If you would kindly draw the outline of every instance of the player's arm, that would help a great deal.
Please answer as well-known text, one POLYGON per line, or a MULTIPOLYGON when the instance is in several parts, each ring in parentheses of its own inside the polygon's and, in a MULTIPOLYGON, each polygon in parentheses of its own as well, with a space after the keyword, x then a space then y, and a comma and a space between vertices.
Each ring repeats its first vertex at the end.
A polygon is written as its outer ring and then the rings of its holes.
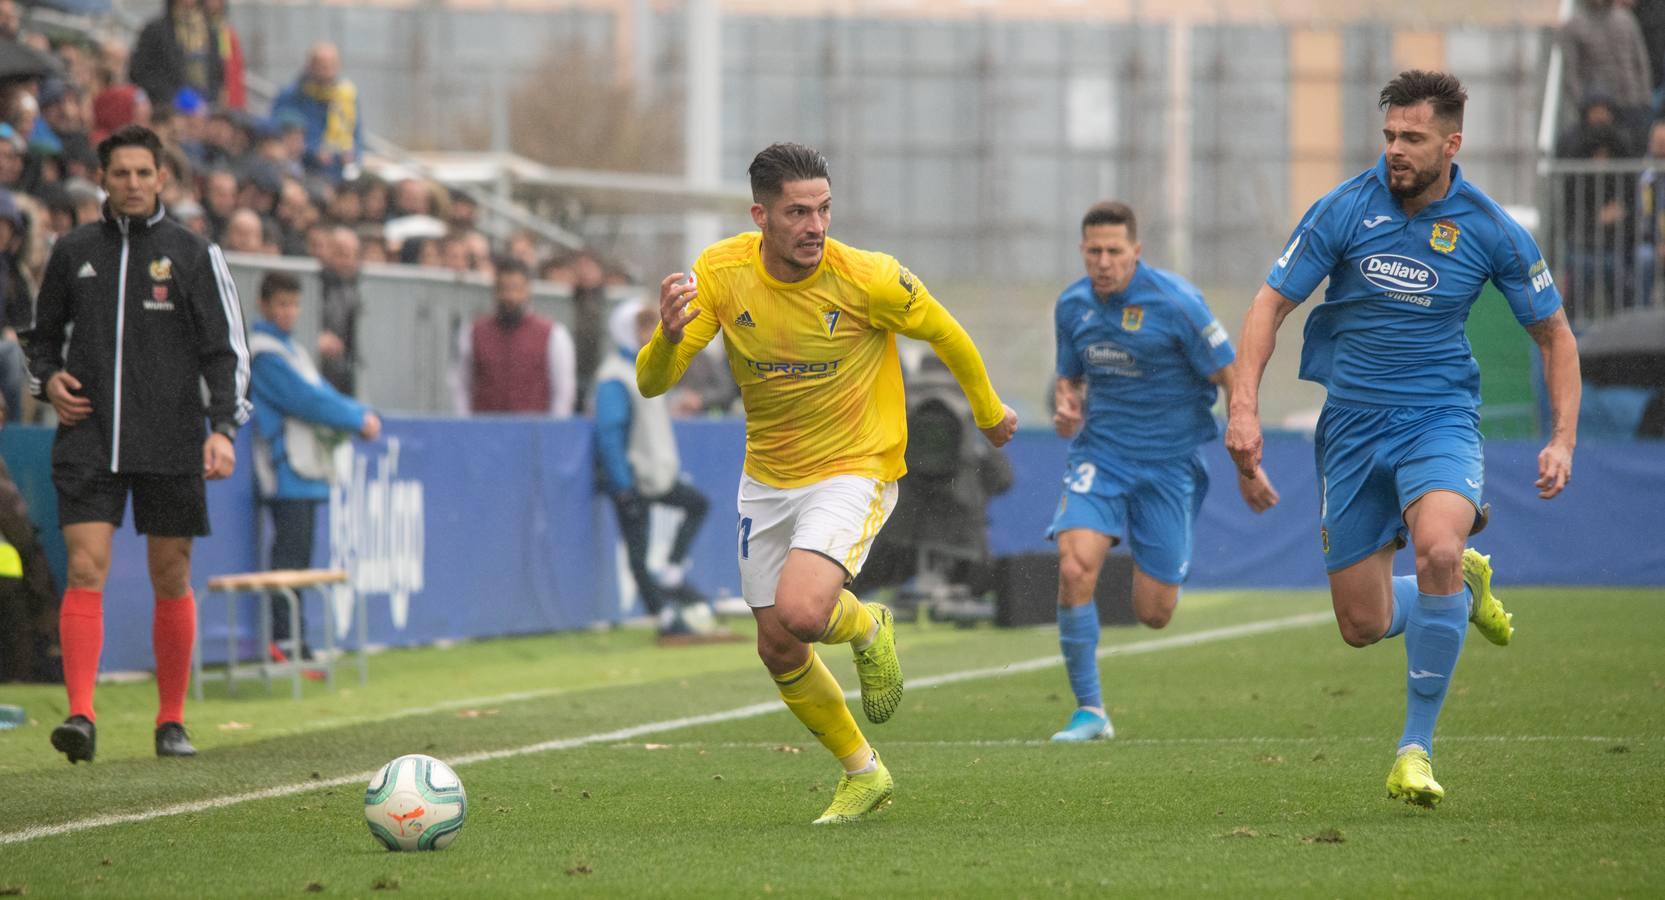
MULTIPOLYGON (((1240 466, 1237 473, 1238 488, 1245 502, 1254 513, 1261 513, 1279 503, 1280 496, 1263 468, 1257 463, 1251 471, 1245 473, 1240 466)), ((1226 406, 1229 410, 1237 390, 1237 383, 1240 375, 1236 363, 1231 363, 1221 367, 1211 375, 1209 380, 1220 388, 1225 395, 1226 406)))
POLYGON ((1581 367, 1577 344, 1563 310, 1557 309, 1552 315, 1526 328, 1538 346, 1542 357, 1544 376, 1551 410, 1552 426, 1550 439, 1538 456, 1539 476, 1536 482, 1541 498, 1550 499, 1558 495, 1570 481, 1572 455, 1576 444, 1577 423, 1581 401, 1581 367))
POLYGON ((1054 392, 1054 413, 1053 422, 1056 433, 1063 438, 1073 438, 1084 423, 1085 391, 1086 386, 1085 371, 1075 347, 1064 302, 1055 305, 1055 327, 1057 374, 1054 392))
POLYGON ((984 362, 969 335, 947 310, 929 294, 924 285, 891 259, 869 288, 870 319, 878 327, 927 342, 953 375, 970 403, 977 426, 994 447, 1002 446, 1010 440, 1016 429, 1016 415, 1012 409, 1001 402, 988 376, 984 362))
POLYGON ((216 244, 209 244, 189 275, 191 279, 187 296, 197 327, 198 344, 196 351, 203 381, 208 391, 207 415, 212 429, 203 446, 203 473, 208 480, 225 479, 235 472, 235 450, 233 442, 237 429, 248 421, 253 407, 247 399, 250 371, 246 333, 237 292, 222 252, 216 244))
POLYGON ((1260 466, 1263 443, 1258 400, 1259 388, 1266 367, 1275 349, 1277 332, 1282 323, 1298 305, 1269 285, 1263 284, 1257 293, 1245 318, 1235 362, 1226 368, 1233 370, 1227 400, 1228 418, 1226 447, 1238 469, 1239 475, 1252 477, 1260 466))
MULTIPOLYGON (((639 353, 636 362, 638 388, 645 398, 663 395, 681 379, 693 357, 711 341, 720 327, 710 304, 697 304, 700 278, 678 272, 667 276, 661 283, 659 307, 661 320, 652 337, 639 353)), ((700 276, 700 267, 696 262, 695 275, 700 276)))

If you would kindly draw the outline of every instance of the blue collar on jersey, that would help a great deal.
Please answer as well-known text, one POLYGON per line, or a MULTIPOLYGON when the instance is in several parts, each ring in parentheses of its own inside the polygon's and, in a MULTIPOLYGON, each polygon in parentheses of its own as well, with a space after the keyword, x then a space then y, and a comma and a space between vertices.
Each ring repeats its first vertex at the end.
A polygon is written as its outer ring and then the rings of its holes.
MULTIPOLYGON (((1439 204, 1456 197, 1465 182, 1459 165, 1454 162, 1451 165, 1451 182, 1447 193, 1444 197, 1434 201, 1424 208, 1423 213, 1439 204)), ((1375 177, 1382 189, 1392 197, 1388 179, 1388 169, 1385 153, 1380 156, 1374 169, 1375 177)), ((1395 204, 1400 205, 1397 197, 1393 197, 1395 204)))

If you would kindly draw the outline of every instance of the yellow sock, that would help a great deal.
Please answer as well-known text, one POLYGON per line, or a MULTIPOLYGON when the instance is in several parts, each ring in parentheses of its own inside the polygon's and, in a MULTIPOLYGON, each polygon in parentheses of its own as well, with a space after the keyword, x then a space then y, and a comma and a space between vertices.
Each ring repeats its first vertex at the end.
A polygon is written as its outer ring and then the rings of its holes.
POLYGON ((877 622, 864 605, 849 590, 841 590, 819 643, 838 644, 864 641, 874 632, 877 622))
POLYGON ((851 714, 836 679, 811 648, 809 659, 803 666, 775 677, 778 690, 789 709, 831 754, 843 761, 857 756, 867 743, 851 714))

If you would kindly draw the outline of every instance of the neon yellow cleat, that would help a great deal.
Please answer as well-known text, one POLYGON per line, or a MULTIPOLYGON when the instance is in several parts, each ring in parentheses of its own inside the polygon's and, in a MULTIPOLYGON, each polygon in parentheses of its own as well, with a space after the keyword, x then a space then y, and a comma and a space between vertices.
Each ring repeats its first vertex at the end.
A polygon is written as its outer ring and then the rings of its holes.
POLYGON ((871 602, 863 604, 878 623, 878 632, 867 650, 854 653, 854 660, 859 680, 863 712, 871 723, 880 724, 889 720, 901 702, 904 686, 904 682, 895 645, 895 624, 892 612, 882 604, 871 602))
POLYGON ((1473 548, 1465 548, 1462 559, 1464 581, 1473 593, 1474 601, 1469 619, 1486 639, 1495 645, 1504 646, 1509 644, 1513 636, 1512 614, 1506 612, 1500 600, 1489 590, 1493 571, 1488 556, 1481 554, 1473 548))
POLYGON ((823 813, 813 824, 852 824, 871 814, 876 814, 891 804, 894 791, 894 782, 887 768, 874 752, 876 767, 874 771, 858 775, 843 775, 838 782, 832 802, 823 813))
POLYGON ((1389 798, 1403 800, 1410 804, 1431 808, 1437 806, 1444 797, 1444 789, 1432 776, 1430 757, 1421 747, 1413 746, 1404 750, 1399 754, 1386 782, 1389 798))

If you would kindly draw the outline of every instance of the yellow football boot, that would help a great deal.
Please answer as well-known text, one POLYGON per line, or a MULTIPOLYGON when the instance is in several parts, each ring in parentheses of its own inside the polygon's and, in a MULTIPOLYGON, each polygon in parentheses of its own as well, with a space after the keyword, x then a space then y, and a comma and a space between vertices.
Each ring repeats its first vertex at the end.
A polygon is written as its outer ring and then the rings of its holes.
POLYGON ((1431 761, 1426 751, 1416 745, 1406 749, 1399 754, 1386 782, 1389 797, 1427 808, 1435 808, 1444 797, 1444 789, 1432 776, 1431 761))
POLYGON ((815 819, 813 824, 853 824, 888 807, 892 801, 894 786, 892 776, 875 751, 874 758, 876 766, 874 771, 856 775, 845 774, 839 780, 831 803, 819 818, 815 819))
POLYGON ((904 683, 895 643, 895 622, 891 610, 875 601, 863 604, 879 625, 876 636, 866 650, 854 653, 854 661, 859 681, 863 712, 871 723, 880 724, 888 721, 899 705, 903 694, 904 683))
POLYGON ((1510 643, 1514 631, 1511 613, 1506 612, 1500 600, 1490 591, 1490 583, 1493 573, 1488 556, 1481 554, 1473 548, 1465 548, 1462 559, 1464 582, 1471 590, 1474 599, 1469 619, 1486 640, 1496 645, 1505 646, 1510 643))

